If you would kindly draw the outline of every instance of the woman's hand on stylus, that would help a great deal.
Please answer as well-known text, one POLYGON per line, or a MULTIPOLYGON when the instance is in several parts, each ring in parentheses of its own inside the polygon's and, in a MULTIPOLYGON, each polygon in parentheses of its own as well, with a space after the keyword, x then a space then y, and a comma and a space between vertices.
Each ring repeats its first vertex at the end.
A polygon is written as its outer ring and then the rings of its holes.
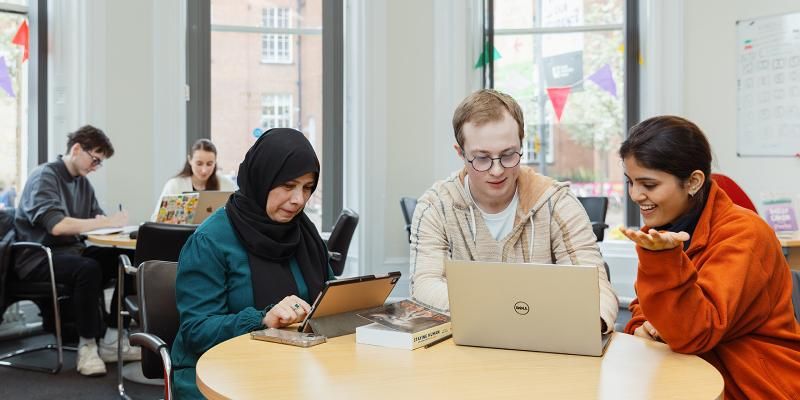
POLYGON ((655 229, 650 229, 647 233, 637 230, 621 228, 622 234, 641 247, 645 249, 655 251, 672 249, 676 247, 681 246, 684 242, 689 240, 689 234, 685 232, 656 231, 655 229))
POLYGON ((274 306, 267 313, 262 321, 263 325, 269 328, 278 328, 287 326, 302 321, 311 309, 310 305, 302 299, 294 295, 287 296, 274 306))

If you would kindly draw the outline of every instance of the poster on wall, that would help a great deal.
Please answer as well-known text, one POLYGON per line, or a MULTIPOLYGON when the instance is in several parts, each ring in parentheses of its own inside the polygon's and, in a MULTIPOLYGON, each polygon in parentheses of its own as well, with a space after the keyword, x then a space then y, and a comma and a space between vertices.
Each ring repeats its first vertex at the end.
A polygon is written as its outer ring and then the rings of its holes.
POLYGON ((737 156, 780 157, 793 157, 800 152, 800 13, 789 14, 736 21, 737 43, 737 156))

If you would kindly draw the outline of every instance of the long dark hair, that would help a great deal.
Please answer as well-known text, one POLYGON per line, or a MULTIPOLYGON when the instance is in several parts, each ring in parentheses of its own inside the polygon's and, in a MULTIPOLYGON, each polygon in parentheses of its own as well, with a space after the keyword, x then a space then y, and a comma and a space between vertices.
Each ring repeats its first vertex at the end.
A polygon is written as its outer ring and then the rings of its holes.
MULTIPOLYGON (((208 139, 203 138, 196 141, 192 146, 188 154, 188 156, 183 168, 175 177, 191 177, 193 174, 189 159, 191 159, 196 151, 200 150, 210 152, 217 156, 217 150, 215 145, 208 139)), ((205 190, 220 190, 219 181, 216 175, 216 164, 215 167, 208 179, 206 183, 205 190)))
POLYGON ((630 129, 629 136, 620 146, 619 154, 622 159, 632 156, 642 167, 667 172, 685 183, 694 170, 701 170, 705 175, 705 180, 702 186, 691 199, 693 203, 691 208, 692 212, 704 206, 711 184, 711 167, 712 155, 709 143, 706 137, 697 125, 683 118, 675 116, 657 116, 641 122, 630 129))

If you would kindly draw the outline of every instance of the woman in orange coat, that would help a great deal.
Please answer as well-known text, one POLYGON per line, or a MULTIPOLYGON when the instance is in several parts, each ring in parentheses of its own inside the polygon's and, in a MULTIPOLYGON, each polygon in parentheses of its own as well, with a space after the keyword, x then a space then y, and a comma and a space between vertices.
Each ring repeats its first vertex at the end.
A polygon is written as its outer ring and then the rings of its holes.
POLYGON ((675 352, 699 355, 718 369, 725 380, 725 399, 799 399, 800 392, 800 326, 794 317, 791 296, 792 285, 789 268, 774 232, 758 215, 733 204, 729 197, 710 179, 711 152, 707 139, 696 125, 680 117, 662 116, 649 119, 632 128, 629 137, 620 147, 631 198, 639 207, 646 226, 640 230, 623 230, 624 234, 637 244, 639 263, 636 287, 638 298, 631 303, 632 318, 625 328, 627 333, 665 342, 675 352))

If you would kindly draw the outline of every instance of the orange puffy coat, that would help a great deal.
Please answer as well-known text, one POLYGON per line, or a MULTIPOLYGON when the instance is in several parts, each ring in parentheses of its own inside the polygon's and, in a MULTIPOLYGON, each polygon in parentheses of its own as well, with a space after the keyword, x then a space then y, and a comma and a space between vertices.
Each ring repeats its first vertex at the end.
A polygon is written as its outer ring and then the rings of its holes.
POLYGON ((781 245, 771 228, 757 215, 734 204, 716 183, 712 183, 708 200, 695 229, 689 248, 684 252, 681 246, 671 250, 651 251, 637 246, 639 261, 636 289, 638 298, 631 303, 632 318, 624 330, 630 334, 646 321, 650 322, 674 352, 697 354, 717 368, 725 379, 725 399, 800 399, 800 326, 794 317, 791 296, 792 286, 790 269, 782 253, 781 245))

